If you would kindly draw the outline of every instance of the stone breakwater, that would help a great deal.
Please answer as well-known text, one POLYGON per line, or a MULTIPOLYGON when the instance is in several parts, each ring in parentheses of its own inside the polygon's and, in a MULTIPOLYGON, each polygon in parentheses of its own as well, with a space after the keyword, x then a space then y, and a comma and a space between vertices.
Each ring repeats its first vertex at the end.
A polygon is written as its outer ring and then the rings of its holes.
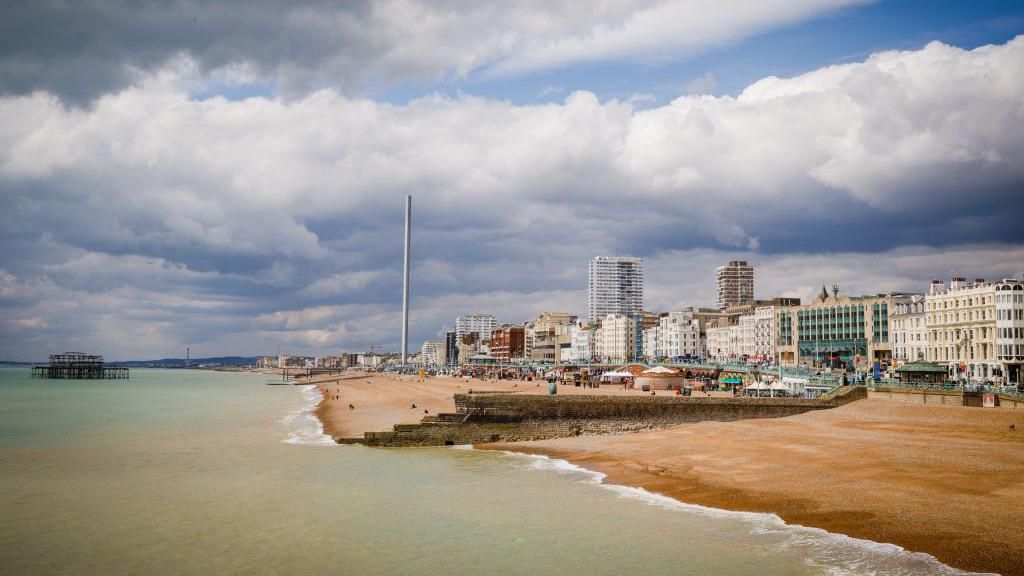
POLYGON ((418 424, 396 424, 391 431, 367 432, 360 438, 337 438, 338 443, 377 446, 433 446, 525 441, 594 434, 620 434, 665 428, 685 423, 786 417, 810 411, 833 408, 867 396, 864 388, 848 388, 828 399, 683 397, 675 396, 624 397, 620 396, 549 396, 501 393, 455 394, 456 412, 426 417, 418 424))

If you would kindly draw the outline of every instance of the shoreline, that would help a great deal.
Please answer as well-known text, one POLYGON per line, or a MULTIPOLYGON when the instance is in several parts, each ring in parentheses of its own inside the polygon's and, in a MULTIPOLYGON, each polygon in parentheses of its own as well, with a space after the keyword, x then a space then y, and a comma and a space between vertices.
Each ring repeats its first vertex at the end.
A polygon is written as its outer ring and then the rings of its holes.
POLYGON ((728 511, 774 514, 787 524, 815 528, 867 541, 893 544, 907 551, 925 553, 956 569, 1007 575, 1024 574, 1024 481, 1024 436, 1014 436, 1007 442, 985 426, 991 422, 975 425, 989 437, 977 438, 978 430, 937 426, 927 431, 922 414, 952 419, 1022 420, 1020 413, 954 407, 908 406, 872 401, 859 401, 841 408, 779 419, 687 424, 665 430, 617 436, 592 436, 517 443, 481 444, 475 448, 510 451, 556 459, 605 475, 604 482, 641 489, 687 504, 728 511), (732 441, 752 431, 774 438, 741 444, 732 441), (876 411, 887 412, 897 418, 879 416, 873 423, 869 415, 876 411), (801 443, 794 443, 794 434, 814 434, 801 443), (858 436, 852 430, 857 427, 867 430, 858 436))
MULTIPOLYGON (((691 423, 661 430, 620 435, 571 437, 529 442, 481 444, 473 448, 552 458, 603 476, 602 483, 656 494, 681 504, 734 513, 771 514, 784 523, 855 539, 895 546, 909 553, 925 553, 948 567, 982 573, 1024 574, 1024 464, 1024 415, 1017 411, 941 406, 906 405, 878 400, 860 400, 839 408, 775 419, 691 423), (1007 432, 1007 424, 1016 422, 1017 432, 1007 432)), ((393 424, 419 422, 423 410, 410 410, 409 401, 429 408, 429 414, 454 410, 452 390, 501 390, 529 393, 544 392, 534 385, 512 390, 513 382, 405 377, 353 376, 349 385, 336 379, 318 384, 324 397, 314 411, 326 434, 335 437, 360 436, 363 432, 390 429, 393 424)), ((616 393, 610 390, 583 392, 569 387, 565 393, 616 393)))
MULTIPOLYGON (((445 376, 423 377, 411 375, 377 374, 329 375, 297 382, 297 384, 316 384, 324 394, 324 399, 316 409, 316 414, 323 424, 325 432, 333 438, 361 437, 365 432, 389 431, 396 424, 418 424, 424 416, 455 411, 454 394, 472 391, 497 391, 531 395, 547 395, 547 383, 539 381, 525 381, 470 379, 445 376)), ((614 395, 641 396, 646 394, 636 390, 624 390, 618 387, 590 388, 561 386, 558 393, 565 395, 614 395)))
POLYGON ((820 527, 789 522, 777 513, 772 511, 737 510, 688 502, 666 494, 650 491, 643 487, 609 481, 609 475, 604 472, 581 466, 568 460, 540 453, 525 452, 496 447, 497 445, 467 446, 468 449, 501 453, 512 457, 525 458, 540 458, 551 463, 551 468, 579 473, 590 476, 592 484, 616 493, 621 497, 636 500, 644 504, 716 517, 726 517, 739 519, 751 522, 759 521, 797 531, 806 531, 817 536, 826 536, 857 546, 875 549, 880 549, 923 559, 927 562, 935 564, 937 568, 948 569, 959 573, 975 575, 998 574, 993 572, 973 571, 948 564, 935 556, 926 552, 911 550, 894 543, 861 538, 820 527))

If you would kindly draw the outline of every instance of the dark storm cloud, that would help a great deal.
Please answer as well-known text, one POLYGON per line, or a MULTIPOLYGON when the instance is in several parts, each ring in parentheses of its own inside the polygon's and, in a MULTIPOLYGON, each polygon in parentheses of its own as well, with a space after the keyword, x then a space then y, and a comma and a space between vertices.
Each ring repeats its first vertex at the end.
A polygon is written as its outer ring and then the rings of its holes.
POLYGON ((0 357, 25 357, 38 348, 102 348, 115 357, 164 356, 187 345, 220 353, 289 352, 322 353, 398 344, 403 195, 414 194, 413 341, 432 338, 460 312, 493 312, 503 321, 521 321, 545 310, 583 311, 586 262, 597 254, 630 253, 648 258, 650 309, 710 303, 713 265, 738 256, 759 265, 759 297, 791 291, 800 296, 835 279, 852 290, 921 289, 931 276, 946 276, 954 267, 967 276, 1011 275, 1020 259, 1022 208, 1018 198, 1024 176, 1024 37, 1006 44, 966 51, 936 43, 918 51, 877 54, 862 63, 826 68, 793 79, 763 79, 735 98, 686 97, 646 111, 580 91, 559 104, 523 106, 471 97, 427 97, 399 107, 323 90, 302 99, 193 100, 176 80, 152 75, 133 88, 99 98, 88 110, 68 106, 48 93, 0 99, 0 192, 7 208, 0 213, 0 309, 0 357))
POLYGON ((225 74, 228 82, 269 82, 291 96, 326 86, 346 91, 403 80, 435 80, 450 75, 462 76, 491 65, 496 73, 521 72, 586 61, 631 58, 664 59, 732 41, 772 27, 804 20, 865 0, 762 0, 732 3, 717 9, 716 19, 703 19, 702 6, 680 0, 629 0, 595 3, 588 0, 500 2, 468 2, 440 0, 325 0, 218 2, 208 1, 46 0, 5 2, 0 27, 0 93, 21 94, 44 89, 75 103, 88 103, 95 97, 136 83, 143 76, 179 58, 197 67, 200 75, 225 74))
POLYGON ((179 54, 190 55, 204 73, 234 64, 250 63, 261 76, 278 76, 299 83, 316 80, 312 71, 328 64, 342 86, 352 82, 361 74, 359 63, 371 57, 372 42, 362 24, 370 13, 369 2, 356 0, 342 3, 311 1, 288 2, 284 11, 280 2, 262 1, 241 2, 147 1, 71 1, 9 2, 0 21, 0 90, 13 94, 45 89, 80 103, 136 82, 140 72, 158 69, 179 54))

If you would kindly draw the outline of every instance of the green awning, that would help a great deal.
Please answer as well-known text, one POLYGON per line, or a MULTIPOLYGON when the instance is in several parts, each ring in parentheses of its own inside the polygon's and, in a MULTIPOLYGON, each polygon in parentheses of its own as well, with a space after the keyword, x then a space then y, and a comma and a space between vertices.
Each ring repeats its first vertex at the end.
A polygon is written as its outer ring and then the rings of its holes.
POLYGON ((725 378, 721 380, 721 382, 727 384, 740 384, 742 383, 742 379, 740 378, 725 378))

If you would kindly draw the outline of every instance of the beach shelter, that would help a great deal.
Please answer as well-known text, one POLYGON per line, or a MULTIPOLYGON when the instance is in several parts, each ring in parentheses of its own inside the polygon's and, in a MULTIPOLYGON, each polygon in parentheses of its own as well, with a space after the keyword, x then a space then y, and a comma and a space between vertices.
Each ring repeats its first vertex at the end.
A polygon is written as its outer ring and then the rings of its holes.
POLYGON ((942 384, 947 379, 947 367, 921 359, 918 360, 904 365, 896 369, 897 376, 901 382, 912 383, 942 384))
POLYGON ((622 380, 632 378, 633 374, 623 371, 613 371, 609 372, 606 372, 601 375, 600 379, 602 383, 621 383, 622 380))

